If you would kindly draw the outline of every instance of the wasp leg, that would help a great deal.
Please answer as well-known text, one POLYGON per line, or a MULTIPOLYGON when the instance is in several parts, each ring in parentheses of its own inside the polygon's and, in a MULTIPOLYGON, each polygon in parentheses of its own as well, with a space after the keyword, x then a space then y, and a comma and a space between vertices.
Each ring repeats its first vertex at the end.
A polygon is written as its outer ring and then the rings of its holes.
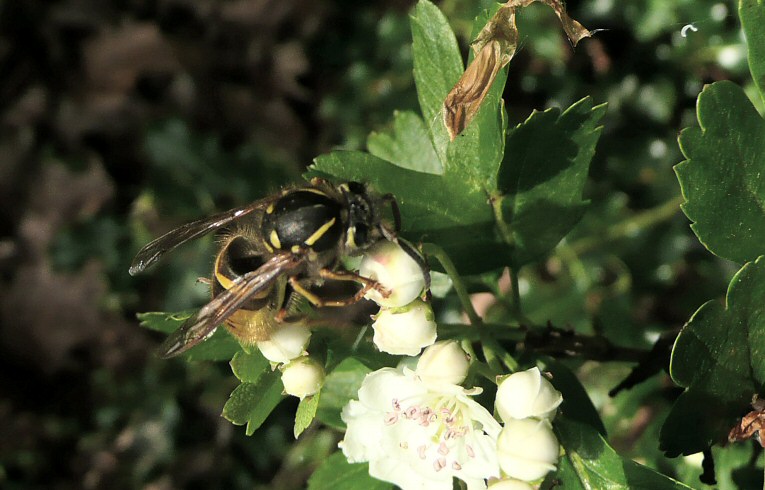
POLYGON ((336 307, 347 306, 355 303, 361 300, 370 289, 375 289, 380 292, 383 296, 388 297, 391 293, 382 287, 378 282, 351 272, 345 271, 341 272, 322 269, 319 272, 321 277, 325 279, 343 281, 352 281, 362 284, 362 288, 352 296, 344 299, 332 300, 323 299, 305 288, 295 276, 290 277, 289 281, 294 291, 303 296, 316 307, 323 307, 327 306, 336 307))

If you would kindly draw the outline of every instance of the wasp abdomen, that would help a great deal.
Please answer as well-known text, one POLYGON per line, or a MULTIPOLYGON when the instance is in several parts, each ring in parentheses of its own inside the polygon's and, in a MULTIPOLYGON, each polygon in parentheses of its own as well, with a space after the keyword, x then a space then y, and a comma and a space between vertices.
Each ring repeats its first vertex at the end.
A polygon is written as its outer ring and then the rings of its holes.
POLYGON ((342 208, 340 203, 320 191, 313 189, 289 191, 267 209, 264 215, 262 227, 264 238, 272 248, 282 250, 291 250, 295 247, 307 247, 319 252, 329 250, 335 247, 341 238, 344 226, 341 214, 342 208))

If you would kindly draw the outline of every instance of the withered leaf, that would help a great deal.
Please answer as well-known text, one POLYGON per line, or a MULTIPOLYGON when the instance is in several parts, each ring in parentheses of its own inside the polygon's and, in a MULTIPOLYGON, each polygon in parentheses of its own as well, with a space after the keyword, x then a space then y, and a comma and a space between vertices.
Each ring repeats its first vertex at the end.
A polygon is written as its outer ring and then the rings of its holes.
POLYGON ((574 46, 582 39, 590 36, 594 33, 567 15, 563 3, 559 0, 510 0, 501 6, 472 43, 472 47, 476 55, 461 77, 446 97, 443 108, 443 120, 452 141, 467 127, 478 112, 485 97, 500 70, 508 64, 517 50, 518 31, 515 20, 515 10, 539 1, 552 8, 556 13, 569 40, 574 46))

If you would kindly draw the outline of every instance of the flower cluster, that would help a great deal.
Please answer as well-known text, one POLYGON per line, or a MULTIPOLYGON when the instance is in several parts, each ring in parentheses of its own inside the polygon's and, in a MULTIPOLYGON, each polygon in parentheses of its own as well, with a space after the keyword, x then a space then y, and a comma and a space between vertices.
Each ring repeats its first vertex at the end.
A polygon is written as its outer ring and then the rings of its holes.
POLYGON ((496 398, 496 410, 504 424, 497 441, 497 456, 504 478, 490 486, 495 489, 508 488, 527 488, 528 482, 540 480, 549 472, 555 470, 559 454, 559 445, 551 424, 563 397, 542 374, 537 367, 522 372, 518 372, 506 377, 499 382, 496 398))
POLYGON ((462 479, 469 489, 486 487, 487 481, 494 490, 528 490, 557 465, 559 446, 550 424, 563 398, 536 367, 499 379, 496 400, 496 409, 503 425, 471 397, 481 393, 481 388, 463 388, 470 365, 470 358, 455 340, 436 342, 436 325, 431 307, 419 298, 425 286, 422 267, 394 242, 385 241, 375 246, 362 259, 358 274, 375 280, 391 294, 383 295, 374 289, 366 296, 382 306, 375 318, 373 342, 381 351, 396 355, 416 356, 425 348, 414 367, 384 368, 366 375, 358 394, 358 400, 351 400, 343 409, 342 418, 348 427, 340 446, 349 462, 368 462, 370 475, 406 489, 452 489, 452 478, 462 479))
POLYGON ((274 367, 279 366, 282 373, 282 381, 285 393, 302 399, 315 394, 320 390, 325 378, 325 371, 321 364, 308 356, 306 349, 310 341, 311 331, 307 326, 301 323, 292 323, 275 330, 269 340, 257 342, 257 346, 263 356, 272 363, 274 367))
POLYGON ((365 254, 359 267, 359 275, 375 280, 383 288, 389 292, 387 296, 373 289, 364 296, 381 306, 372 326, 374 331, 373 341, 377 348, 389 354, 415 356, 425 347, 432 345, 436 339, 436 325, 431 305, 419 299, 425 287, 425 281, 422 266, 396 243, 391 241, 380 241, 365 254))

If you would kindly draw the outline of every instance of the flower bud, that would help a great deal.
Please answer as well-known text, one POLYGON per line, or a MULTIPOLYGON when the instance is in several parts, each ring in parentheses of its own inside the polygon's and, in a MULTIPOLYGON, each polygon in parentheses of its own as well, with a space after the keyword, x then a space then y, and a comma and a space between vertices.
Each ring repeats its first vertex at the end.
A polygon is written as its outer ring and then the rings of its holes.
POLYGON ((422 379, 427 382, 438 382, 458 385, 462 383, 467 376, 470 363, 468 354, 462 349, 457 341, 451 340, 438 342, 425 349, 418 362, 415 372, 422 379))
POLYGON ((420 300, 414 300, 407 307, 391 309, 383 308, 377 315, 372 326, 374 330, 373 343, 382 351, 390 354, 415 356, 419 354, 422 348, 431 345, 436 339, 436 325, 431 305, 420 300))
POLYGON ((534 487, 527 482, 515 479, 504 479, 495 481, 488 486, 488 490, 534 490, 534 487))
POLYGON ((507 422, 497 438, 497 454, 500 467, 504 473, 513 478, 528 481, 534 481, 544 477, 550 471, 555 470, 559 453, 559 445, 550 425, 549 421, 528 418, 519 420, 512 419, 507 422))
POLYGON ((558 407, 563 400, 562 396, 542 374, 537 367, 512 374, 499 383, 496 396, 496 407, 501 419, 505 422, 515 419, 522 419, 530 417, 551 420, 555 415, 558 407))
POLYGON ((309 342, 311 335, 310 329, 302 324, 288 324, 276 329, 272 334, 269 340, 257 342, 257 346, 264 357, 271 362, 276 363, 285 363, 304 354, 309 342))
POLYGON ((316 361, 310 357, 304 356, 291 361, 282 367, 282 381, 285 393, 302 399, 315 394, 321 389, 325 378, 325 372, 322 366, 316 361))
POLYGON ((364 296, 383 307, 400 307, 408 304, 420 295, 425 286, 425 281, 422 267, 397 244, 391 241, 383 240, 366 252, 359 268, 359 275, 375 280, 391 294, 385 298, 379 291, 372 289, 364 296))

